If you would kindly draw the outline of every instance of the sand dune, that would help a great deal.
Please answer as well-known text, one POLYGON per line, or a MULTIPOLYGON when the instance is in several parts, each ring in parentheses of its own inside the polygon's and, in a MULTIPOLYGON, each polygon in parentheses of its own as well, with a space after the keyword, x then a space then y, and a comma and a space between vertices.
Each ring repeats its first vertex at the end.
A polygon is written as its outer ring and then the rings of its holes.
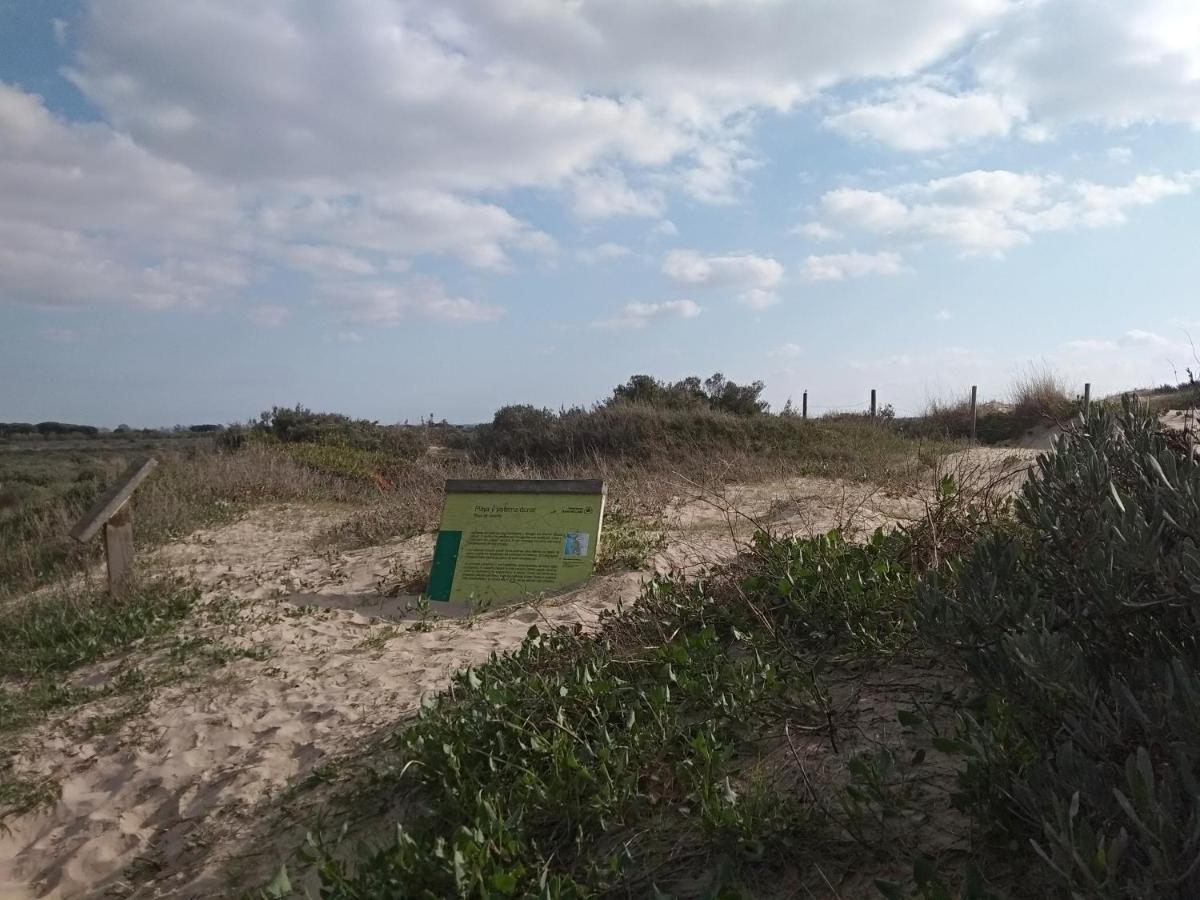
MULTIPOLYGON (((400 573, 424 571, 432 553, 432 536, 425 535, 348 553, 314 552, 312 538, 345 513, 292 506, 257 510, 231 525, 196 533, 157 552, 151 566, 190 577, 210 602, 232 597, 241 612, 219 637, 226 643, 269 650, 266 659, 237 659, 201 681, 165 688, 155 695, 145 713, 98 743, 78 744, 72 720, 53 723, 29 737, 20 767, 59 779, 61 800, 50 810, 16 819, 0 837, 0 896, 73 898, 102 890, 114 896, 193 897, 221 895, 249 886, 279 864, 279 851, 244 845, 262 805, 319 764, 359 747, 366 738, 413 715, 425 694, 444 689, 453 673, 518 645, 532 625, 593 627, 603 611, 634 601, 649 571, 602 575, 571 593, 465 620, 441 620, 427 630, 405 630, 412 620, 405 596, 390 597, 379 591, 400 573)), ((693 570, 730 558, 759 522, 783 531, 810 533, 841 525, 865 530, 920 514, 919 496, 888 494, 874 487, 821 479, 796 479, 778 483, 731 487, 717 495, 684 492, 665 512, 666 545, 653 561, 654 570, 693 570)), ((1013 466, 1013 452, 972 451, 957 462, 963 468, 1013 466)))

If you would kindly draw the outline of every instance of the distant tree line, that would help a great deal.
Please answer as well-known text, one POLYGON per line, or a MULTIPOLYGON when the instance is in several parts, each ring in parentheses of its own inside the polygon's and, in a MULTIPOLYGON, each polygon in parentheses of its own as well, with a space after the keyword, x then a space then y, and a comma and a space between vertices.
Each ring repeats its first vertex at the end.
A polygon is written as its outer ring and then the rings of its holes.
POLYGON ((70 436, 127 435, 159 436, 169 434, 203 434, 218 433, 226 430, 226 426, 217 424, 204 424, 188 426, 178 425, 170 429, 154 428, 134 428, 126 424, 122 424, 111 430, 95 426, 53 421, 39 423, 11 422, 0 422, 0 437, 27 436, 60 437, 70 436))
POLYGON ((0 423, 0 436, 34 435, 53 436, 74 434, 89 436, 98 434, 100 429, 94 426, 83 425, 50 421, 35 424, 18 422, 0 423))

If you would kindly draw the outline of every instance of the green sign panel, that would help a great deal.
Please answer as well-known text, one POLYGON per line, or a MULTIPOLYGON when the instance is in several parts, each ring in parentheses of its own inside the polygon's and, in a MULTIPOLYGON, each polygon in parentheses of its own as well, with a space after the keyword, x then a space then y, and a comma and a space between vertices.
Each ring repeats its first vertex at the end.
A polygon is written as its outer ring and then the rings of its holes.
POLYGON ((487 603, 543 591, 563 589, 582 582, 592 574, 602 523, 606 487, 602 480, 448 480, 445 501, 428 587, 429 600, 442 602, 487 603))

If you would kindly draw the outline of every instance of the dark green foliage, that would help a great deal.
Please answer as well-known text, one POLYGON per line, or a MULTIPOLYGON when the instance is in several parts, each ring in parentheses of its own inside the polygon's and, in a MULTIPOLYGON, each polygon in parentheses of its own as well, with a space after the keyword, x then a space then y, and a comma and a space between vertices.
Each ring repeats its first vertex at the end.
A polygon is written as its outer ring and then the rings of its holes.
POLYGON ((878 530, 864 544, 848 543, 837 530, 812 539, 775 540, 760 532, 755 539, 755 557, 752 573, 742 581, 750 598, 761 598, 766 612, 777 631, 808 648, 844 648, 886 654, 897 650, 911 635, 910 601, 915 583, 915 574, 906 560, 910 543, 904 532, 878 530))
POLYGON ((87 436, 92 436, 98 434, 99 428, 92 426, 47 421, 39 423, 34 427, 37 433, 44 436, 61 435, 69 435, 73 434, 87 436))
POLYGON ((297 404, 294 408, 276 407, 262 413, 254 429, 254 434, 270 437, 284 443, 313 443, 350 448, 355 450, 382 451, 404 458, 413 458, 424 452, 426 444, 422 429, 409 426, 382 426, 373 421, 353 418, 341 414, 315 412, 297 404))
POLYGON ((132 643, 149 635, 161 633, 189 613, 199 593, 170 580, 151 581, 119 598, 83 591, 49 593, 9 604, 0 611, 0 676, 32 676, 66 671, 126 648, 132 643))
POLYGON ((480 456, 543 464, 631 459, 676 465, 698 455, 711 459, 734 454, 802 462, 806 471, 883 479, 898 461, 910 462, 916 449, 912 441, 888 429, 871 427, 865 419, 839 423, 802 420, 796 416, 742 415, 706 408, 678 409, 648 404, 620 402, 589 409, 576 408, 557 412, 526 406, 507 406, 497 412, 492 423, 475 428, 469 447, 480 456))
POLYGON ((691 376, 673 383, 662 381, 648 375, 633 375, 626 384, 615 387, 609 404, 630 403, 655 406, 663 408, 691 410, 707 408, 737 415, 755 415, 767 412, 769 405, 760 398, 765 386, 761 380, 743 386, 727 379, 719 372, 702 381, 698 376, 691 376))
POLYGON ((1119 417, 1095 407, 1086 429, 1040 460, 1038 477, 1027 483, 1015 509, 1023 533, 998 533, 982 541, 965 567, 955 594, 930 585, 921 596, 925 628, 957 649, 981 690, 978 702, 962 716, 956 748, 963 756, 960 803, 1023 846, 1031 840, 1062 887, 1081 897, 1200 897, 1200 466, 1192 457, 1172 451, 1151 420, 1127 406, 1119 417))

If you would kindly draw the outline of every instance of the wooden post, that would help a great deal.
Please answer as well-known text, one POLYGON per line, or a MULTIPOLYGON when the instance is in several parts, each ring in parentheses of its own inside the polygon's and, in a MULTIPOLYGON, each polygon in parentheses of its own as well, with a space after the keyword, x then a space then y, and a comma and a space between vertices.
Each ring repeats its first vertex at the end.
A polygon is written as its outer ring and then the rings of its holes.
POLYGON ((157 466, 157 461, 151 458, 132 465, 124 474, 93 506, 75 526, 70 533, 72 538, 82 544, 87 543, 103 528, 110 593, 119 594, 127 584, 132 572, 134 557, 131 498, 135 490, 157 466))
POLYGON ((876 417, 876 389, 871 389, 870 400, 870 417, 873 422, 876 417))
POLYGON ((104 538, 109 590, 114 595, 120 594, 126 586, 130 577, 134 559, 134 552, 131 503, 127 501, 104 525, 104 538))
POLYGON ((970 439, 972 445, 976 444, 977 430, 977 386, 972 384, 970 399, 970 414, 971 418, 970 439))
POLYGON ((1083 417, 1085 422, 1090 421, 1091 389, 1091 383, 1085 383, 1083 394, 1083 417))
POLYGON ((807 421, 808 403, 808 393, 805 389, 802 396, 802 419, 807 421))

